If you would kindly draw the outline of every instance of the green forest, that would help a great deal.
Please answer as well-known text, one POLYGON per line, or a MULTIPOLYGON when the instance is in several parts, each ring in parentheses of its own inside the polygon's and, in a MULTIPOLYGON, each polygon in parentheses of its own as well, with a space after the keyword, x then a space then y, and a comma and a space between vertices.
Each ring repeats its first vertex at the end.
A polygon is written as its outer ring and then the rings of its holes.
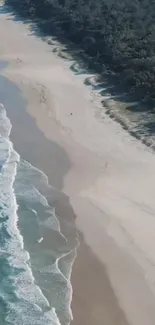
POLYGON ((61 30, 67 39, 81 48, 96 65, 100 72, 101 78, 106 65, 116 77, 118 83, 127 91, 132 94, 133 98, 151 103, 153 107, 155 103, 155 1, 153 0, 74 0, 6 0, 6 3, 10 5, 24 15, 30 15, 32 19, 37 19, 47 32, 52 35, 55 26, 61 30))

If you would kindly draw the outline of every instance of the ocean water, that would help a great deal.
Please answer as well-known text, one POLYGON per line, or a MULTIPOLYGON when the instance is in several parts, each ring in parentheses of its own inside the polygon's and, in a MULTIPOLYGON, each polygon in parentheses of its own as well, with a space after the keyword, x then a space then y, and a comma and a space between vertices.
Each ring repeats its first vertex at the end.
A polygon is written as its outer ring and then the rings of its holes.
POLYGON ((72 318, 71 306, 72 290, 70 279, 72 267, 75 258, 78 241, 75 227, 68 221, 63 228, 66 231, 61 231, 60 223, 55 211, 54 205, 49 204, 48 199, 44 193, 48 193, 48 197, 52 196, 52 189, 48 184, 48 180, 45 174, 22 159, 14 149, 9 137, 12 125, 6 114, 4 106, 0 103, 0 324, 38 325, 49 324, 54 325, 58 324, 65 325, 69 324, 72 318))

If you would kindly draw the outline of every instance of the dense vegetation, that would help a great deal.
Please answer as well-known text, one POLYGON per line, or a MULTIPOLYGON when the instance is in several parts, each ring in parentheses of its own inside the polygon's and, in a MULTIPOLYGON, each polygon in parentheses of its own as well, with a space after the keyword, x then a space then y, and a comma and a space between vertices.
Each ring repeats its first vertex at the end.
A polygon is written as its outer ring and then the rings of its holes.
POLYGON ((53 26, 56 25, 65 32, 65 36, 73 42, 79 45, 97 63, 100 68, 101 76, 105 63, 109 66, 111 70, 115 72, 121 84, 137 98, 148 100, 155 104, 155 0, 75 0, 5 0, 14 7, 19 9, 23 12, 27 13, 43 22, 48 32, 53 32, 53 26))

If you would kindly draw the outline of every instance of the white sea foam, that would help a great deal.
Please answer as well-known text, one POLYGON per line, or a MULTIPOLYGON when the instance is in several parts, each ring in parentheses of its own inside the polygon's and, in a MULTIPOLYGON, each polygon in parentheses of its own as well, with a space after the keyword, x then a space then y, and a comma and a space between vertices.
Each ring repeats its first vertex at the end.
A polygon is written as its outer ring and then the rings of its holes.
MULTIPOLYGON (((6 115, 6 112, 2 104, 0 107, 0 152, 1 156, 5 152, 3 164, 0 175, 0 200, 1 210, 0 215, 3 221, 0 223, 1 230, 6 229, 3 233, 3 237, 1 241, 0 250, 1 252, 5 252, 10 270, 12 269, 16 270, 16 275, 12 275, 11 271, 7 281, 11 281, 17 297, 18 302, 7 301, 9 313, 6 317, 6 322, 20 324, 40 324, 44 323, 49 324, 59 324, 58 319, 53 308, 45 312, 45 310, 50 309, 49 303, 42 293, 39 287, 34 284, 34 278, 30 268, 28 267, 27 262, 29 258, 29 254, 25 252, 23 246, 24 246, 23 239, 18 230, 17 225, 18 218, 17 215, 17 205, 13 187, 13 185, 17 171, 17 164, 20 159, 19 155, 13 150, 13 146, 9 138, 11 128, 11 124, 6 115), (35 308, 39 313, 38 318, 36 317, 35 308)), ((4 293, 2 290, 4 298, 4 293)))
POLYGON ((54 207, 50 207, 46 198, 39 191, 34 185, 35 183, 35 178, 37 178, 37 183, 39 178, 41 184, 44 184, 47 188, 51 188, 48 182, 48 177, 41 171, 29 163, 25 161, 21 161, 19 174, 19 177, 21 177, 20 173, 21 175, 26 174, 26 182, 22 183, 20 182, 16 185, 16 189, 18 193, 19 197, 23 197, 23 196, 29 200, 29 202, 33 201, 34 202, 38 202, 38 201, 43 205, 49 208, 49 218, 44 221, 44 226, 45 224, 50 228, 56 230, 60 233, 63 238, 64 238, 66 242, 67 240, 61 231, 60 224, 58 219, 56 215, 54 207))
MULTIPOLYGON (((50 187, 48 183, 48 179, 45 174, 36 168, 35 168, 28 163, 23 160, 20 164, 15 186, 16 189, 16 193, 18 193, 18 198, 22 199, 24 196, 24 200, 28 200, 27 201, 29 205, 34 204, 40 202, 46 209, 47 215, 46 219, 41 221, 39 218, 38 222, 39 226, 43 226, 43 228, 47 228, 49 230, 54 230, 60 234, 61 238, 67 243, 67 239, 61 231, 60 224, 56 215, 54 208, 50 207, 47 200, 38 190, 34 185, 35 183, 35 175, 37 175, 37 183, 39 178, 41 182, 44 182, 44 186, 50 187), (26 174, 26 182, 22 182, 18 181, 18 177, 20 181, 22 174, 26 174)), ((70 263, 70 268, 68 269, 68 273, 67 277, 63 274, 59 268, 58 261, 63 257, 69 254, 72 250, 68 249, 67 253, 59 252, 59 257, 57 258, 55 263, 47 267, 40 268, 40 274, 49 273, 51 274, 51 282, 54 277, 56 282, 58 280, 65 284, 65 293, 63 288, 57 286, 58 290, 56 292, 53 286, 52 290, 55 292, 56 300, 58 299, 57 297, 62 295, 64 301, 60 303, 62 310, 64 314, 64 319, 66 319, 63 324, 68 324, 72 318, 71 306, 70 308, 72 297, 72 287, 70 282, 70 278, 72 266, 73 263, 70 263), (57 278, 54 276, 57 275, 57 278)), ((42 238, 40 245, 44 242, 44 238, 42 238)), ((38 239, 36 244, 35 242, 35 248, 38 244, 38 239)), ((36 210, 35 210, 36 219, 37 217, 36 210)), ((73 251, 76 249, 73 246, 73 251)), ((32 207, 32 213, 34 210, 32 207)), ((74 261, 74 255, 73 258, 74 261)))
MULTIPOLYGON (((38 202, 43 206, 47 208, 49 216, 44 226, 59 232, 62 237, 67 243, 67 240, 61 231, 59 222, 54 209, 49 206, 47 200, 38 190, 35 186, 35 178, 39 177, 48 186, 48 179, 46 175, 26 162, 20 161, 20 156, 14 151, 13 146, 9 138, 12 126, 9 119, 7 118, 4 106, 0 103, 0 162, 1 166, 0 171, 0 246, 0 259, 2 256, 5 267, 4 278, 2 281, 5 287, 1 286, 0 293, 0 298, 4 299, 9 313, 6 314, 5 320, 6 324, 39 325, 44 324, 61 325, 54 307, 52 307, 40 288, 35 284, 35 280, 30 265, 30 255, 24 248, 24 242, 18 228, 17 204, 14 190, 15 178, 16 180, 16 188, 18 195, 33 204, 38 202), (20 182, 24 176, 24 182, 20 182)), ((66 314, 66 325, 72 319, 72 315, 70 307, 72 293, 72 289, 70 281, 70 276, 66 278, 60 270, 58 264, 60 257, 56 260, 55 264, 48 268, 51 272, 51 276, 57 274, 63 279, 66 284, 61 293, 62 297, 66 297, 66 301, 62 305, 62 310, 67 307, 66 314)), ((41 245, 45 238, 40 237, 37 245, 41 245)), ((37 217, 37 211, 32 208, 32 212, 37 217)), ((66 255, 62 253, 61 257, 66 255)), ((57 291, 56 295, 60 295, 57 291)), ((71 271, 69 269, 69 276, 71 271)), ((43 269, 39 271, 43 272, 43 269)))

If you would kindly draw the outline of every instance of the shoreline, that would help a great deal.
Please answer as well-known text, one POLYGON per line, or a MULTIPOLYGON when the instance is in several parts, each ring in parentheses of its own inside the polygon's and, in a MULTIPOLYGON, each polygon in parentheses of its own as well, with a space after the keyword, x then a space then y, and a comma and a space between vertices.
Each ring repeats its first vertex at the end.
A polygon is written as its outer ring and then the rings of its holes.
MULTIPOLYGON (((26 107, 21 106, 18 98, 10 92, 8 98, 4 95, 10 104, 10 110, 5 102, 4 104, 13 125, 12 138, 15 143, 15 148, 26 161, 31 156, 31 163, 46 173, 52 185, 69 197, 70 202, 76 216, 76 225, 83 234, 87 247, 82 244, 73 268, 72 278, 75 295, 73 299, 73 308, 76 318, 72 323, 84 325, 91 324, 102 325, 104 317, 110 317, 105 320, 107 325, 113 325, 112 313, 115 320, 115 325, 147 325, 154 325, 155 319, 154 304, 155 300, 154 275, 154 250, 155 246, 154 233, 155 224, 154 219, 154 199, 155 181, 154 177, 155 165, 155 157, 145 146, 129 135, 116 123, 103 114, 101 121, 96 116, 98 103, 92 100, 92 95, 84 85, 81 77, 75 76, 69 69, 68 63, 51 53, 49 45, 44 43, 33 35, 29 35, 29 28, 20 22, 15 22, 5 13, 1 13, 0 22, 0 32, 1 36, 5 33, 0 52, 2 58, 10 63, 1 73, 19 87, 26 107), (95 284, 97 294, 95 302, 89 293, 85 296, 87 285, 82 278, 82 288, 79 277, 79 271, 80 265, 87 277, 87 266, 90 262, 92 273, 88 273, 89 287, 93 292, 93 284, 95 284), (109 286, 108 293, 111 298, 107 301, 110 312, 106 315, 103 309, 103 296, 98 300, 98 293, 101 288, 102 275, 107 286, 109 286), (97 272, 96 259, 101 262, 97 272), (88 310, 92 307, 92 313, 88 316, 88 310), (92 253, 87 254, 90 246, 92 253), (82 307, 87 305, 87 311, 82 307), (124 319, 124 313, 128 321, 124 319), (17 48, 20 43, 21 48, 17 48), (96 273, 100 274, 99 278, 96 273)), ((64 205, 60 210, 64 210, 64 205)))
MULTIPOLYGON (((80 248, 78 249, 77 256, 74 262, 71 280, 73 288, 73 295, 72 302, 73 316, 74 318, 71 324, 75 325, 80 323, 93 325, 95 321, 100 325, 104 319, 110 325, 112 325, 116 317, 118 324, 128 325, 123 312, 120 308, 108 278, 104 269, 104 265, 101 265, 85 242, 83 236, 81 237, 80 244, 80 248), (94 302, 93 291, 94 293, 93 281, 96 288, 96 298, 98 298, 95 308, 99 308, 99 315, 95 314, 93 308, 94 302), (89 280, 85 274, 88 265, 92 267, 92 272, 89 276, 89 280), (99 277, 97 284, 94 280, 96 269, 99 277), (92 293, 92 298, 88 297, 87 291, 88 287, 92 293), (100 281, 104 281, 103 292, 100 281), (82 275, 84 276, 83 280, 79 282, 79 275, 82 280, 82 275), (92 312, 88 313, 89 308, 91 308, 92 312), (98 296, 98 291, 100 288, 100 295, 98 296), (100 303, 104 300, 104 306, 100 303), (105 312, 107 308, 109 308, 109 312, 105 312)), ((4 89, 10 90, 14 86, 13 93, 16 98, 11 98, 10 106, 4 98, 3 101, 7 109, 8 116, 11 120, 12 124, 11 139, 14 145, 14 149, 19 153, 21 157, 29 161, 29 163, 42 170, 49 175, 50 183, 53 186, 53 181, 51 173, 42 159, 41 160, 41 165, 38 165, 36 161, 36 151, 32 156, 32 150, 30 150, 29 139, 33 138, 33 149, 35 146, 37 151, 37 144, 44 140, 44 142, 41 146, 43 155, 48 153, 49 157, 48 146, 44 144, 49 142, 42 133, 39 134, 39 130, 35 125, 35 121, 28 114, 23 105, 21 110, 22 98, 20 102, 20 91, 17 96, 18 87, 13 83, 6 80, 2 76, 1 81, 1 89, 6 99, 6 95, 4 89), (27 127, 31 131, 26 141, 24 141, 24 149, 23 146, 23 141, 26 137, 26 131, 27 127), (20 107, 12 105, 15 99, 20 103, 20 107), (18 128, 20 123, 22 125, 22 129, 18 128), (4 84, 2 88, 2 81, 4 79, 4 84), (23 120, 24 124, 25 128, 23 126, 23 120)), ((65 220, 68 220, 72 229, 72 235, 74 239, 76 235, 74 229, 74 222, 76 218, 75 214, 69 202, 69 197, 57 189, 53 187, 53 194, 52 198, 45 193, 49 203, 55 206, 55 210, 62 228, 62 232, 67 236, 64 232, 63 226, 65 220)), ((55 186, 59 187, 59 183, 54 183, 55 186)), ((50 145, 52 149, 52 143, 50 140, 50 145)))
POLYGON ((104 266, 86 243, 82 235, 80 235, 80 246, 78 250, 77 257, 74 262, 72 271, 72 275, 71 280, 73 287, 72 310, 74 319, 71 323, 72 325, 76 325, 80 324, 84 325, 105 324, 112 325, 116 324, 121 325, 128 325, 130 324, 126 318, 125 314, 120 306, 119 302, 111 285, 107 272, 106 268, 104 266))

